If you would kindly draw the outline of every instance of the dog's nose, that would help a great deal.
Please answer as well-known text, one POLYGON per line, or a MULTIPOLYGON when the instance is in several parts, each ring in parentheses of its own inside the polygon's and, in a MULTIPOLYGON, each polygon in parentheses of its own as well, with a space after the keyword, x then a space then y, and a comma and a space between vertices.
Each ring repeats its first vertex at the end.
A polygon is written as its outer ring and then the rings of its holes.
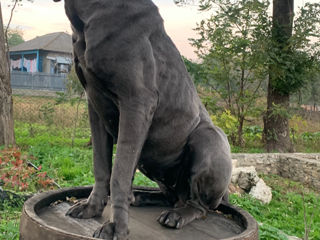
POLYGON ((62 1, 60 0, 54 0, 52 1, 57 2, 62 1))

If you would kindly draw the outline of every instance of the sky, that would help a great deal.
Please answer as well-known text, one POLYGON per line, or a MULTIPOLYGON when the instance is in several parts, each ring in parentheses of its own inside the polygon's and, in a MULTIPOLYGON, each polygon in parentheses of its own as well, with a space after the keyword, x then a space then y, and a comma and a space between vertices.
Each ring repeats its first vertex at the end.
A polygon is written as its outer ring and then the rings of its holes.
MULTIPOLYGON (((33 0, 33 4, 25 0, 21 6, 16 7, 10 27, 22 30, 24 39, 29 40, 38 36, 53 32, 67 32, 71 34, 71 30, 69 22, 65 14, 63 1, 56 3, 51 0, 33 0)), ((176 6, 173 2, 173 0, 152 0, 159 7, 160 13, 164 21, 165 27, 167 32, 181 53, 183 55, 190 59, 197 59, 193 49, 190 45, 189 38, 194 38, 197 36, 194 30, 193 30, 200 21, 206 18, 207 14, 201 13, 198 10, 196 6, 180 7, 176 6)), ((9 19, 11 9, 10 4, 12 5, 12 0, 0 0, 4 22, 5 26, 9 19)), ((316 2, 320 0, 295 0, 295 8, 303 5, 307 2, 316 2)))

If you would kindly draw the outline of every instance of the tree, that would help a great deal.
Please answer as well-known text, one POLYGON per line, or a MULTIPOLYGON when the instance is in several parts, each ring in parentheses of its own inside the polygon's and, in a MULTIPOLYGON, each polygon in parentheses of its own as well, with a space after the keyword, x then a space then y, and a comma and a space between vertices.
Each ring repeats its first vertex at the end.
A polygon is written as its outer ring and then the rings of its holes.
POLYGON ((186 58, 182 56, 182 58, 186 67, 187 70, 192 78, 194 83, 198 85, 199 84, 201 84, 203 78, 203 76, 204 78, 201 64, 194 62, 193 61, 186 58))
POLYGON ((194 3, 199 1, 197 0, 173 0, 175 4, 179 6, 189 5, 196 4, 194 3))
POLYGON ((313 75, 308 87, 309 91, 310 91, 310 95, 308 101, 313 107, 313 111, 316 111, 316 106, 319 105, 320 101, 320 74, 318 73, 317 75, 313 75))
POLYGON ((275 59, 280 56, 281 60, 283 60, 283 55, 290 57, 291 50, 288 48, 289 40, 292 35, 293 19, 293 0, 275 0, 273 3, 273 21, 272 36, 274 45, 272 49, 277 49, 280 51, 272 51, 275 53, 274 60, 270 65, 268 89, 267 104, 267 111, 264 120, 264 131, 267 151, 278 151, 282 152, 293 151, 290 139, 289 124, 287 110, 289 107, 289 91, 281 91, 279 84, 286 76, 284 68, 280 70, 281 74, 278 74, 279 66, 275 59))
POLYGON ((301 8, 297 18, 294 21, 294 14, 293 10, 294 4, 294 0, 274 0, 273 5, 273 18, 271 47, 269 53, 269 77, 267 101, 267 110, 264 119, 264 133, 267 151, 275 151, 284 152, 293 151, 289 129, 289 112, 288 114, 290 94, 296 92, 305 84, 307 74, 314 66, 319 54, 319 44, 315 39, 320 37, 320 30, 319 26, 320 20, 319 16, 320 12, 320 4, 308 4, 303 8, 301 8))
MULTIPOLYGON (((2 17, 1 2, 0 5, 0 60, 1 58, 0 65, 0 146, 5 145, 6 147, 10 146, 15 145, 14 125, 13 114, 13 108, 12 93, 10 77, 9 58, 9 54, 8 35, 8 30, 13 17, 14 10, 19 4, 23 0, 12 0, 13 4, 11 10, 11 12, 8 23, 5 29, 2 17)), ((33 0, 27 0, 31 2, 33 0)))
POLYGON ((203 84, 215 90, 225 102, 228 110, 237 117, 238 123, 238 128, 236 144, 243 145, 243 132, 244 122, 255 106, 256 100, 261 94, 260 88, 262 84, 266 79, 268 69, 266 64, 267 54, 265 50, 269 39, 270 31, 270 21, 267 12, 269 3, 256 0, 239 0, 236 4, 232 4, 232 0, 200 0, 200 10, 205 11, 215 8, 214 14, 208 19, 201 22, 195 29, 200 37, 197 39, 192 39, 192 45, 196 47, 196 52, 201 60, 204 73, 203 84))
POLYGON ((9 29, 7 33, 8 46, 10 47, 18 45, 24 42, 23 35, 22 31, 21 31, 18 29, 9 29))
POLYGON ((1 58, 0 65, 0 146, 4 145, 6 146, 15 145, 14 129, 13 118, 13 109, 12 94, 10 78, 10 73, 8 61, 8 57, 5 44, 5 38, 4 33, 2 16, 1 3, 0 4, 0 60, 1 58))
MULTIPOLYGON (((266 68, 268 72, 268 84, 267 109, 264 119, 264 137, 268 151, 278 151, 283 152, 292 150, 288 125, 289 113, 289 99, 290 95, 300 90, 306 82, 306 77, 319 59, 319 48, 320 4, 307 4, 301 9, 294 20, 293 11, 293 0, 274 0, 273 20, 269 21, 265 14, 260 14, 262 22, 253 23, 255 30, 250 32, 252 20, 246 21, 246 17, 240 17, 247 5, 258 6, 268 3, 260 0, 200 0, 200 10, 207 10, 215 7, 217 16, 201 23, 196 30, 200 33, 200 38, 192 44, 197 47, 198 54, 203 59, 203 63, 208 66, 207 71, 209 78, 205 79, 208 85, 220 93, 221 97, 233 114, 237 116, 239 122, 238 131, 238 144, 241 144, 241 127, 248 109, 254 101, 254 96, 246 95, 248 93, 259 93, 259 85, 254 85, 266 68), (253 58, 253 69, 256 70, 251 83, 243 78, 248 70, 243 66, 248 66, 253 58), (255 43, 261 43, 251 49, 249 43, 255 35, 259 37, 255 43), (245 80, 250 83, 249 88, 244 87, 245 80), (245 21, 244 25, 239 25, 239 21, 245 21), (222 17, 221 13, 229 16, 222 17), (245 56, 245 61, 240 57, 245 56), (235 73, 239 73, 238 77, 235 73)), ((177 0, 179 5, 189 4, 192 0, 177 0)))
POLYGON ((297 94, 292 95, 292 97, 290 97, 290 102, 293 103, 297 104, 298 107, 302 105, 303 104, 307 104, 313 106, 311 110, 316 111, 316 108, 320 103, 320 62, 315 65, 315 66, 307 75, 306 73, 305 79, 307 79, 306 83, 304 87, 298 90, 297 94))
POLYGON ((320 76, 319 71, 317 74, 313 75, 312 76, 311 81, 309 83, 310 96, 308 100, 310 101, 307 101, 313 105, 313 110, 316 111, 316 106, 319 105, 320 101, 320 76))

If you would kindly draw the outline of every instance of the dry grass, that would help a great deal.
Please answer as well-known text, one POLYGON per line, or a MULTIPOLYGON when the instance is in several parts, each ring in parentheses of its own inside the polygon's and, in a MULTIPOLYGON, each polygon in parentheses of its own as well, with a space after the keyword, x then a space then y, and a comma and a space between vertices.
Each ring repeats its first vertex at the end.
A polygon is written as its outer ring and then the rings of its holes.
POLYGON ((44 97, 22 96, 14 96, 14 119, 23 122, 32 124, 35 123, 50 125, 63 129, 66 128, 74 127, 75 122, 76 120, 78 126, 89 128, 88 127, 87 107, 85 101, 81 101, 78 112, 78 117, 77 114, 77 103, 72 104, 68 102, 69 103, 56 104, 56 98, 50 97, 44 97))
MULTIPOLYGON (((57 105, 57 98, 53 97, 23 96, 14 96, 14 120, 30 124, 31 134, 32 136, 33 124, 35 123, 49 127, 52 129, 62 130, 70 134, 70 130, 75 128, 75 127, 88 130, 89 128, 87 106, 85 101, 81 101, 79 107, 77 117, 77 102, 73 104, 69 102, 65 102, 57 105)), ((320 120, 317 116, 309 117, 305 116, 303 119, 298 111, 290 120, 290 125, 291 133, 294 132, 295 151, 302 152, 316 152, 320 151, 319 144, 319 137, 307 140, 302 138, 300 134, 307 133, 311 133, 320 132, 320 120)), ((248 121, 246 125, 254 125, 264 127, 260 117, 252 117, 252 120, 248 121)), ((209 93, 202 89, 198 90, 203 98, 209 98, 209 93)), ((214 105, 218 105, 220 104, 208 100, 208 107, 215 109, 214 105)), ((252 147, 251 145, 246 147, 252 147)))

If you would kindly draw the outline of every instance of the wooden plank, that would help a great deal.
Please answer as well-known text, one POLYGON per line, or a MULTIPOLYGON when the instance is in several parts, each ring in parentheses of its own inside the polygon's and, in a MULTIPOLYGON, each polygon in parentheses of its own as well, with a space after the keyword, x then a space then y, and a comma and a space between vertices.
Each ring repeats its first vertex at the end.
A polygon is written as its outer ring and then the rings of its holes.
MULTIPOLYGON (((166 208, 154 207, 131 207, 129 212, 130 214, 129 224, 130 236, 130 240, 152 239, 163 240, 179 239, 190 240, 210 240, 234 237, 244 231, 244 229, 232 219, 222 214, 215 213, 210 213, 206 219, 197 220, 180 230, 166 228, 160 225, 156 220, 160 213, 166 208)), ((69 202, 62 202, 62 203, 45 207, 38 212, 39 217, 50 226, 75 234, 90 237, 94 234, 93 233, 102 223, 108 219, 110 212, 110 207, 107 206, 101 218, 85 219, 75 219, 65 215, 70 206, 69 202)))

